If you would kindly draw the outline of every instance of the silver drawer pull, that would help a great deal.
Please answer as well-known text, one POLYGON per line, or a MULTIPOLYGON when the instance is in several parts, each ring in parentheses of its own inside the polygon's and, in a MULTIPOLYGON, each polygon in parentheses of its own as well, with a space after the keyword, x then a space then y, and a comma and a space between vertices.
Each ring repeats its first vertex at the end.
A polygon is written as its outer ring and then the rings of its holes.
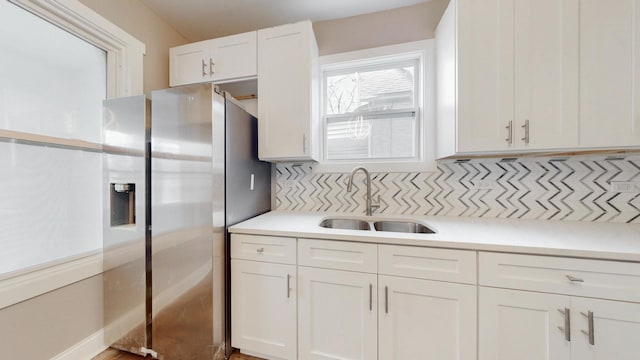
POLYGON ((260 248, 256 249, 256 252, 261 254, 264 253, 264 248, 260 248))
POLYGON ((566 341, 571 341, 571 335, 570 337, 571 332, 570 315, 570 310, 569 308, 566 308, 562 309, 558 309, 558 311, 564 315, 564 327, 558 325, 558 329, 564 332, 566 341))
POLYGON ((369 286, 369 310, 371 311, 373 310, 372 306, 373 290, 373 286, 371 283, 369 286))
POLYGON ((588 311, 588 313, 580 312, 583 316, 587 317, 588 321, 588 331, 582 330, 580 331, 584 334, 588 336, 590 345, 595 345, 594 323, 594 314, 592 311, 588 311))
POLYGON ((288 273, 287 276, 287 298, 290 298, 291 287, 290 283, 291 277, 288 273))
POLYGON ((570 275, 566 275, 567 279, 568 279, 572 282, 584 282, 584 279, 575 277, 570 275))
POLYGON ((388 314, 389 312, 389 307, 388 290, 388 286, 385 286, 385 290, 384 294, 385 298, 385 313, 388 314))

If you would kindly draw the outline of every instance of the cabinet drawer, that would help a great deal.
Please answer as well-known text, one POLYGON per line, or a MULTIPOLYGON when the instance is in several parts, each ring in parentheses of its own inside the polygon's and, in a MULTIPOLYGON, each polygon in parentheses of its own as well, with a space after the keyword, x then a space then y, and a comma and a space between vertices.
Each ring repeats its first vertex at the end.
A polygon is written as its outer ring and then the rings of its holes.
POLYGON ((640 264, 611 261, 524 255, 493 253, 481 252, 479 258, 479 285, 572 295, 631 301, 640 301, 640 264))
POLYGON ((231 258, 260 261, 287 264, 296 264, 296 239, 287 237, 268 236, 237 234, 232 234, 231 239, 231 258))
POLYGON ((377 245, 373 244, 338 241, 303 239, 299 239, 298 244, 298 261, 299 265, 352 271, 377 273, 377 245))
POLYGON ((379 245, 379 273, 382 274, 424 279, 473 284, 477 284, 476 275, 476 251, 440 249, 386 245, 379 245))

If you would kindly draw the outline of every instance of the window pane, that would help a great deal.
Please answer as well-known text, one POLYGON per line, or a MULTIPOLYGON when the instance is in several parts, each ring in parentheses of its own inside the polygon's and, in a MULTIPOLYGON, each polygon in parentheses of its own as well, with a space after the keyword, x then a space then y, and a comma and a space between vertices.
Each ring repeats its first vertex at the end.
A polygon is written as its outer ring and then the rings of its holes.
POLYGON ((38 17, 6 1, 0 1, 0 107, 0 129, 10 130, 57 137, 78 139, 97 143, 101 142, 102 102, 106 97, 106 52, 38 17))
MULTIPOLYGON (((0 247, 0 274, 6 273, 100 249, 102 245, 102 156, 99 152, 91 152, 64 147, 19 143, 5 138, 0 140, 0 247)), ((0 129, 47 136, 101 143, 102 135, 102 103, 107 93, 107 56, 106 52, 31 13, 6 1, 0 1, 0 118, 0 129)))
POLYGON ((402 116, 402 114, 392 117, 379 116, 368 118, 360 117, 336 118, 327 120, 327 160, 363 159, 389 159, 412 158, 417 156, 416 115, 408 111, 413 116, 402 116))
POLYGON ((391 64, 384 68, 356 71, 348 73, 342 73, 329 74, 326 78, 326 114, 329 115, 350 113, 358 111, 363 112, 413 108, 415 107, 416 62, 410 64, 404 63, 391 64))

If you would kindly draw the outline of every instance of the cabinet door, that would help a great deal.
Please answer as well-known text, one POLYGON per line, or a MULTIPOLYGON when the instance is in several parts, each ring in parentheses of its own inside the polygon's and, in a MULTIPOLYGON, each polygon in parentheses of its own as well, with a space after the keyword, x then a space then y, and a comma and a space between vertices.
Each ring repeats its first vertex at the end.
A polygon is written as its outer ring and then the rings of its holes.
POLYGON ((170 87, 210 81, 209 70, 210 47, 207 40, 177 47, 170 48, 170 87))
POLYGON ((377 307, 375 294, 377 290, 377 278, 375 274, 371 274, 303 267, 298 267, 299 285, 299 359, 360 359, 364 360, 377 359, 377 307))
POLYGON ((296 305, 295 280, 296 269, 295 265, 285 265, 232 259, 231 264, 232 304, 232 346, 238 348, 243 351, 263 357, 285 359, 296 359, 296 305))
POLYGON ((514 120, 514 27, 513 0, 458 0, 458 122, 458 138, 457 151, 462 152, 495 151, 508 149, 514 146, 515 142, 509 142, 507 125, 514 120))
POLYGON ((257 32, 251 32, 224 37, 211 40, 210 75, 212 81, 227 81, 240 78, 255 77, 257 74, 257 32))
POLYGON ((618 0, 614 1, 594 0, 580 0, 580 145, 590 147, 640 146, 640 0, 618 0))
POLYGON ((546 149, 578 146, 578 142, 579 38, 579 0, 517 0, 515 4, 514 38, 515 94, 513 133, 514 141, 518 148, 529 149, 546 149))
POLYGON ((571 354, 573 360, 637 360, 640 355, 640 304, 614 301, 579 298, 571 298, 572 308, 572 345, 571 354), (592 312, 593 335, 590 343, 589 330, 589 312, 592 312))
POLYGON ((427 359, 450 360, 476 360, 476 286, 385 276, 379 277, 379 358, 399 360, 427 359))
POLYGON ((564 331, 565 315, 560 311, 570 307, 569 296, 480 287, 479 292, 479 350, 479 360, 569 360, 571 355, 570 350, 570 342, 566 340, 564 331))
POLYGON ((310 142, 315 141, 311 123, 317 123, 317 94, 313 91, 317 85, 317 80, 313 75, 317 53, 317 47, 310 22, 303 22, 258 31, 258 70, 260 78, 258 84, 259 158, 263 160, 317 160, 317 154, 310 142))

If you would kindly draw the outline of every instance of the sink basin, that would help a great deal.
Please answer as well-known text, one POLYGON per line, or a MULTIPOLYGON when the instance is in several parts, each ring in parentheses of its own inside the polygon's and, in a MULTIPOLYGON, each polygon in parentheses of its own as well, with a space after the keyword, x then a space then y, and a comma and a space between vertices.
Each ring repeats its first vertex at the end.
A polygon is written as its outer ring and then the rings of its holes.
POLYGON ((374 221, 374 227, 376 231, 400 232, 405 233, 419 233, 432 234, 436 232, 420 223, 409 221, 374 221))
POLYGON ((320 224, 321 227, 335 229, 360 230, 370 230, 370 224, 366 221, 355 219, 331 218, 323 220, 320 224))

